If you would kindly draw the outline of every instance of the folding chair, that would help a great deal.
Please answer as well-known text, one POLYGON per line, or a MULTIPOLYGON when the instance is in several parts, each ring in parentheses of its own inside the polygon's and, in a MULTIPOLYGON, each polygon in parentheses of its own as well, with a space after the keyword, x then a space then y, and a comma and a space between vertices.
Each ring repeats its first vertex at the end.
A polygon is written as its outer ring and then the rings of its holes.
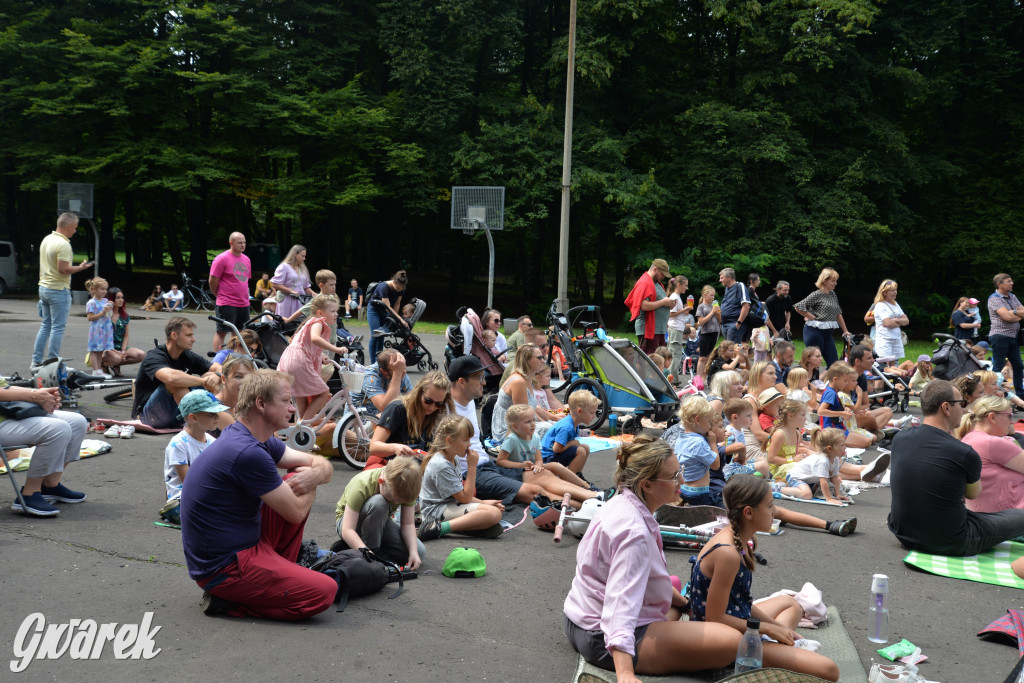
POLYGON ((31 448, 31 445, 14 445, 5 447, 0 443, 0 458, 14 488, 16 499, 21 505, 23 510, 29 509, 22 495, 21 490, 16 480, 13 469, 10 464, 7 457, 7 451, 13 451, 31 448))

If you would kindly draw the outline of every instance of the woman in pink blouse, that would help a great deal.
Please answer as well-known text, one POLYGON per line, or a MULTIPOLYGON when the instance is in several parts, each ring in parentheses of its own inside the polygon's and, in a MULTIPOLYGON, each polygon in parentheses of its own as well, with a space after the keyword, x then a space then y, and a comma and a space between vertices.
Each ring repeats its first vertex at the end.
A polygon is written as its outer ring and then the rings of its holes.
POLYGON ((652 513, 659 507, 678 500, 681 469, 668 442, 641 435, 618 450, 615 483, 619 492, 591 524, 578 548, 576 573, 564 606, 564 627, 572 647, 593 665, 616 672, 618 683, 633 683, 637 673, 658 675, 725 667, 734 661, 741 633, 719 623, 678 621, 688 606, 685 599, 670 581, 658 525, 652 513))
POLYGON ((968 509, 977 512, 991 513, 1014 508, 1024 509, 1024 451, 1019 443, 1011 436, 1013 429, 1012 405, 1010 401, 1000 396, 984 396, 974 401, 969 412, 965 414, 956 435, 978 453, 982 461, 981 480, 981 491, 977 498, 965 500, 968 509))

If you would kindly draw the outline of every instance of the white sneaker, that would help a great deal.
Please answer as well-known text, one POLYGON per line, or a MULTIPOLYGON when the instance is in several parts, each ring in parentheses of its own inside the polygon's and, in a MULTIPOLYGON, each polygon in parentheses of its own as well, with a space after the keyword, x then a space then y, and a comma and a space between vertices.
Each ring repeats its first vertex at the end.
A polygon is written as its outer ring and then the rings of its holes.
POLYGON ((869 683, 904 682, 908 680, 909 675, 904 666, 896 664, 881 664, 877 662, 871 666, 868 678, 869 683))
POLYGON ((875 482, 879 481, 890 463, 891 456, 888 454, 882 454, 870 465, 861 471, 861 480, 867 482, 875 482))
POLYGON ((119 438, 121 435, 121 426, 114 424, 109 427, 104 433, 104 436, 108 438, 119 438))
POLYGON ((126 425, 121 428, 120 438, 125 439, 132 438, 135 432, 135 427, 131 425, 126 425))
POLYGON ((100 377, 107 380, 112 379, 112 375, 106 373, 101 370, 97 370, 92 373, 92 377, 100 377))

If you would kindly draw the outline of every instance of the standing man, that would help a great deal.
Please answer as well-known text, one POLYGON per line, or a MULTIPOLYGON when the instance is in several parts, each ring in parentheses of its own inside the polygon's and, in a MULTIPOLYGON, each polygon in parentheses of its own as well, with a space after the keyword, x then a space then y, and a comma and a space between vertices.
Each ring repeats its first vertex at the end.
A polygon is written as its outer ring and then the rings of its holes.
POLYGON ((792 337, 790 323, 793 310, 793 304, 790 294, 790 286, 787 281, 779 280, 775 288, 775 292, 766 299, 765 303, 768 313, 768 320, 778 335, 787 341, 791 341, 792 337))
POLYGON ((317 486, 329 483, 334 469, 325 458, 287 448, 274 434, 287 427, 294 412, 290 376, 276 371, 259 370, 242 381, 236 409, 237 421, 224 429, 221 436, 190 466, 181 495, 182 542, 189 575, 204 591, 204 613, 294 621, 322 612, 334 602, 340 584, 328 574, 316 572, 296 564, 306 521, 315 499, 317 486), (279 469, 293 472, 283 480, 279 469))
POLYGON ((653 353, 657 347, 666 345, 665 335, 669 314, 675 302, 667 296, 664 284, 671 276, 667 262, 662 259, 655 259, 648 270, 638 280, 624 302, 630 310, 640 348, 646 353, 653 353), (656 332, 657 323, 656 317, 659 313, 664 319, 661 326, 663 333, 659 336, 656 332))
POLYGON ((971 446, 956 439, 950 432, 961 422, 966 402, 957 389, 948 381, 935 379, 928 383, 921 396, 923 420, 920 426, 899 432, 892 441, 891 472, 892 503, 888 521, 889 529, 905 547, 937 555, 968 556, 983 552, 1002 542, 1024 534, 1024 509, 1010 509, 995 513, 978 513, 966 509, 964 499, 975 499, 981 492, 982 460, 971 446))
POLYGON ((720 273, 719 280, 724 289, 721 305, 721 325, 726 338, 738 344, 742 343, 745 324, 750 311, 751 300, 747 287, 742 283, 736 281, 736 276, 734 268, 725 268, 720 273))
POLYGON ((70 240, 77 230, 79 219, 75 213, 63 213, 58 217, 56 229, 42 240, 39 250, 39 279, 38 283, 39 307, 42 323, 35 341, 30 368, 33 372, 47 359, 60 356, 62 342, 71 305, 71 276, 92 266, 92 262, 86 260, 77 266, 73 265, 73 253, 70 240))
POLYGON ((517 320, 517 330, 508 337, 507 341, 506 356, 509 360, 509 364, 512 364, 512 360, 519 345, 525 343, 525 337, 526 331, 533 328, 532 318, 528 315, 522 315, 517 320))
POLYGON ((359 312, 362 308, 364 304, 364 290, 358 284, 357 280, 353 278, 350 283, 350 286, 345 304, 345 308, 344 319, 352 318, 352 311, 356 311, 356 318, 359 319, 359 312))
POLYGON ((1024 372, 1018 339, 1021 320, 1024 320, 1024 307, 1013 293, 1013 281, 1009 274, 999 273, 993 278, 996 290, 988 299, 988 309, 991 323, 989 341, 993 351, 992 368, 995 372, 1000 372, 1008 359, 1012 369, 1014 390, 1017 395, 1021 395, 1024 390, 1022 386, 1022 376, 1024 372))
MULTIPOLYGON (((250 259, 243 253, 246 247, 246 238, 241 232, 233 232, 229 237, 229 249, 216 257, 212 263, 209 279, 209 286, 216 299, 216 316, 231 323, 240 329, 248 321, 250 308, 249 295, 249 281, 252 273, 250 259)), ((221 350, 229 328, 218 322, 212 348, 215 352, 221 350)))

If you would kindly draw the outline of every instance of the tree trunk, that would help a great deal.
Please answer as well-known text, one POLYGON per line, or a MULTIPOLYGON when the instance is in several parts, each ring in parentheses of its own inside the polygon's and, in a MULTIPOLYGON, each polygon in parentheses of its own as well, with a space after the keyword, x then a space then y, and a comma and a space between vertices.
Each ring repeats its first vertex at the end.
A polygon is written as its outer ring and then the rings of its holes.
MULTIPOLYGON (((164 233, 167 237, 167 244, 172 260, 174 269, 177 274, 186 271, 185 262, 182 253, 175 224, 176 212, 176 208, 174 193, 169 190, 164 190, 165 210, 163 215, 164 219, 164 233)), ((155 239, 160 237, 156 235, 156 231, 153 231, 155 239)), ((159 262, 162 266, 162 253, 159 262)))

